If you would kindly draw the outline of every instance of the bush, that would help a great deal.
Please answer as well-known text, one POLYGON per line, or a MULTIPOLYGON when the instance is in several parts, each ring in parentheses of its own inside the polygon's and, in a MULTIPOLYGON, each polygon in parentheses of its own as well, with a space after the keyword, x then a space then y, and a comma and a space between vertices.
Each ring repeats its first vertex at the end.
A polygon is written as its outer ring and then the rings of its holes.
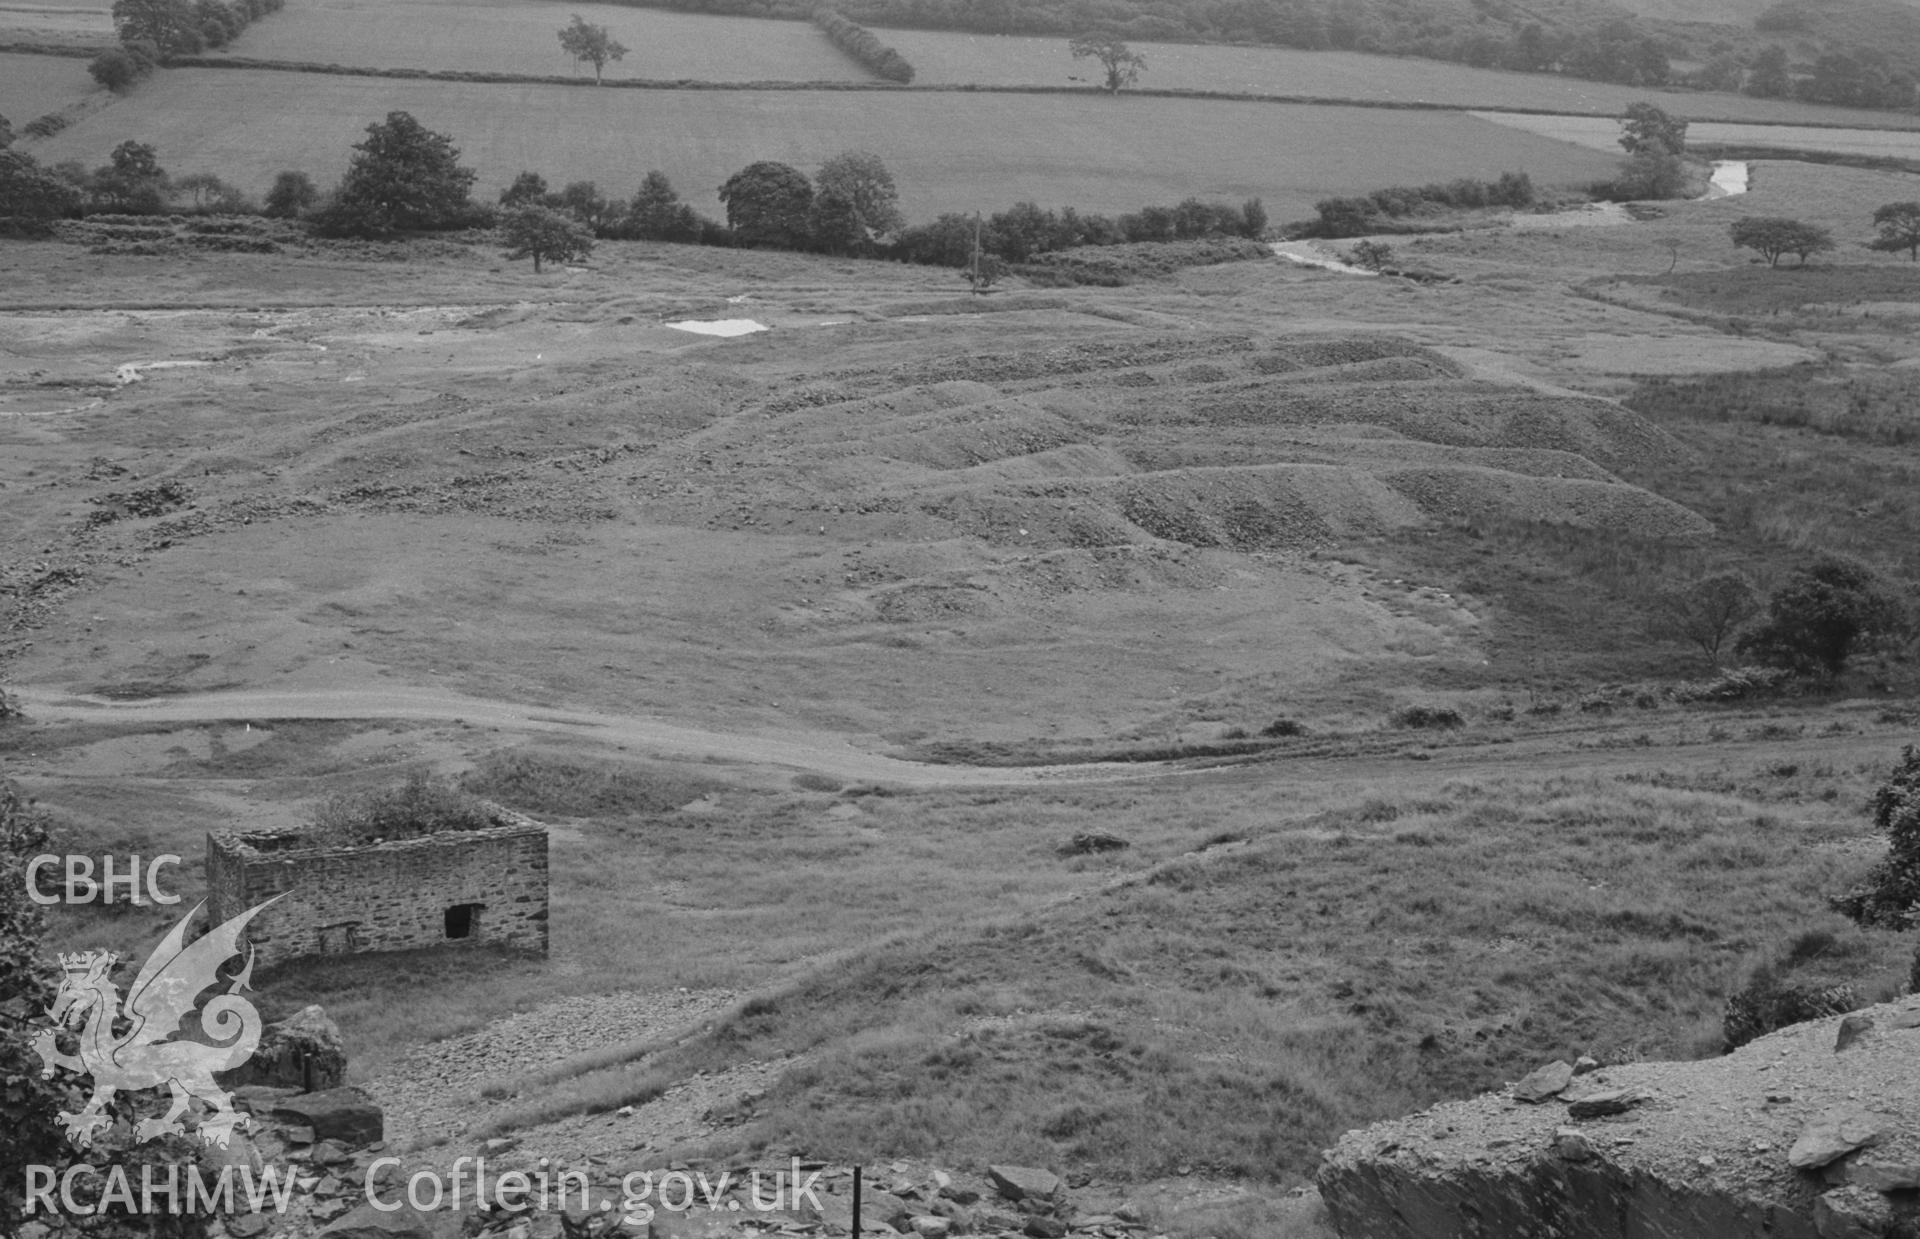
POLYGON ((1779 668, 1763 667, 1740 667, 1730 669, 1713 679, 1704 683, 1677 686, 1673 692, 1673 699, 1679 703, 1740 701, 1777 696, 1791 679, 1791 673, 1779 668))
POLYGON ((1856 936, 1844 940, 1827 930, 1811 930, 1799 935, 1775 957, 1754 967, 1746 985, 1729 998, 1723 1016, 1724 1047, 1729 1052, 1760 1036, 1797 1023, 1846 1013, 1865 1005, 1856 992, 1854 980, 1860 958, 1869 951, 1864 940, 1856 936))
POLYGON ((1444 707, 1411 706, 1396 712, 1392 717, 1393 724, 1398 727, 1410 729, 1456 729, 1464 726, 1464 719, 1456 710, 1444 707))
POLYGON ((1307 728, 1296 720, 1279 717, 1261 729, 1260 735, 1264 737, 1277 738, 1302 736, 1307 734, 1307 728))
POLYGON ((1391 260, 1393 251, 1390 245, 1368 239, 1360 241, 1352 247, 1348 256, 1351 264, 1369 270, 1382 271, 1391 260))
POLYGON ((497 824, 494 817, 476 796, 430 776, 425 770, 414 770, 402 786, 372 792, 337 795, 326 800, 317 812, 309 836, 325 846, 360 846, 377 841, 389 842, 447 832, 489 829, 497 824))
POLYGON ((1683 197, 1687 191, 1688 174, 1684 160, 1658 149, 1649 149, 1636 154, 1625 162, 1620 173, 1614 180, 1593 185, 1591 193, 1597 198, 1614 201, 1637 201, 1666 200, 1683 197))
POLYGON ((1869 874, 1863 883, 1832 902, 1835 909, 1861 925, 1906 930, 1920 923, 1920 750, 1909 744, 1903 749, 1900 763, 1871 799, 1871 810, 1875 829, 1889 837, 1889 853, 1869 874))
POLYGON ((306 173, 299 171, 284 171, 278 174, 265 199, 264 213, 271 218, 295 219, 312 207, 319 197, 318 190, 306 173))
POLYGON ((1332 240, 1380 230, 1380 216, 1397 218, 1444 209, 1478 209, 1495 206, 1518 208, 1532 205, 1536 194, 1528 174, 1507 172, 1494 181, 1482 182, 1468 178, 1416 187, 1391 187, 1373 191, 1364 197, 1332 198, 1316 203, 1318 235, 1332 240))
POLYGON ((119 92, 129 88, 147 69, 123 48, 112 48, 98 54, 89 62, 88 72, 98 84, 112 91, 119 92))
POLYGON ((1796 573, 1768 599, 1768 617, 1758 628, 1742 637, 1736 647, 1743 656, 1800 675, 1838 676, 1853 653, 1864 643, 1899 630, 1905 621, 1905 609, 1865 564, 1831 555, 1796 573))

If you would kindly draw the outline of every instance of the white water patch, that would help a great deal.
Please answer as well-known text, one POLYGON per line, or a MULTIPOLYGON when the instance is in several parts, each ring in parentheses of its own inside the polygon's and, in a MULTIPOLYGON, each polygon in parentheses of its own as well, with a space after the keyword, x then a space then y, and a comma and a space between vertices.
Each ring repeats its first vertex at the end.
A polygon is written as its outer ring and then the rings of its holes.
POLYGON ((1269 247, 1276 256, 1297 264, 1361 276, 1377 276, 1378 272, 1356 266, 1328 253, 1311 241, 1272 242, 1269 247))
POLYGON ((211 366, 212 362, 204 360, 165 360, 159 361, 125 363, 115 368, 115 380, 118 385, 124 386, 142 380, 146 371, 162 369, 211 366))
POLYGON ((666 323, 668 328, 699 334, 723 337, 735 337, 768 330, 767 326, 751 319, 730 319, 726 320, 690 320, 666 323))
POLYGON ((1749 177, 1749 165, 1744 161, 1714 161, 1708 190, 1704 197, 1710 199, 1747 193, 1749 177))

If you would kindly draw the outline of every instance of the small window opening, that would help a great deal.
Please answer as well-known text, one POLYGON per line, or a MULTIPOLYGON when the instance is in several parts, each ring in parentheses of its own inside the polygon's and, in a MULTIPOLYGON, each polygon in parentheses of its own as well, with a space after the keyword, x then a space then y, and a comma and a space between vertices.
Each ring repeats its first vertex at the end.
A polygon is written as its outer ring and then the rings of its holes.
POLYGON ((462 904, 449 907, 445 912, 445 936, 449 939, 463 939, 473 936, 476 927, 481 904, 462 904))

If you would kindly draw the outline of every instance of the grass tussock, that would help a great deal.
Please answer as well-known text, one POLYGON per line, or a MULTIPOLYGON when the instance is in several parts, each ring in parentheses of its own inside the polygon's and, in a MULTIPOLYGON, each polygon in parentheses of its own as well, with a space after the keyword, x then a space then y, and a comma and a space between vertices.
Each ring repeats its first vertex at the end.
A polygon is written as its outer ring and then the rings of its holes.
POLYGON ((1901 445, 1920 441, 1920 372, 1893 368, 1851 371, 1810 364, 1777 370, 1715 375, 1693 380, 1645 380, 1625 402, 1634 410, 1653 417, 1796 427, 1870 444, 1901 445))
POLYGON ((461 782, 466 790, 529 814, 571 817, 604 817, 667 812, 699 798, 714 786, 712 782, 657 769, 516 749, 489 753, 461 782))

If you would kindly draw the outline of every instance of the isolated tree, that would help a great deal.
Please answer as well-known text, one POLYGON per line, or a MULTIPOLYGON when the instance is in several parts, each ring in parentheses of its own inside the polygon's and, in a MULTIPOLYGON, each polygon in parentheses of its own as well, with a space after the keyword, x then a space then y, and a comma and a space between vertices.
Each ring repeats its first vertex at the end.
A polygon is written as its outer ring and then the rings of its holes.
POLYGON ((1618 142, 1631 156, 1653 151, 1676 157, 1684 154, 1688 122, 1673 117, 1651 102, 1640 101, 1630 105, 1621 121, 1623 132, 1618 142))
POLYGON ((1730 237, 1737 247, 1754 249, 1767 259, 1770 267, 1776 266, 1780 257, 1787 253, 1795 253, 1802 265, 1811 254, 1833 249, 1835 244, 1829 231, 1822 227, 1783 217, 1754 217, 1738 221, 1730 226, 1730 237))
POLYGON ((205 48, 205 36, 201 29, 201 20, 188 0, 115 0, 111 11, 116 31, 122 43, 144 40, 152 43, 165 55, 197 53, 205 48))
POLYGON ((1658 631, 1699 647, 1709 664, 1717 667, 1721 651, 1736 631, 1759 611, 1759 597, 1751 581, 1743 573, 1729 571, 1714 573, 1660 594, 1654 602, 1654 617, 1658 631))
POLYGON ((1897 202, 1883 205, 1875 210, 1872 220, 1880 235, 1872 244, 1873 249, 1891 252, 1907 249, 1911 261, 1920 260, 1920 202, 1897 202))
POLYGON ((718 189, 719 197, 726 206, 728 223, 745 246, 768 245, 783 248, 799 248, 808 237, 808 222, 813 195, 813 183, 802 173, 785 163, 759 161, 735 173, 718 189))
POLYGON ((500 227, 508 248, 508 259, 533 258, 535 273, 540 272, 543 258, 564 262, 588 256, 593 248, 593 237, 571 213, 536 204, 520 204, 508 208, 503 214, 500 227))
POLYGON ((1127 44, 1114 35, 1103 33, 1088 33, 1073 38, 1068 46, 1074 59, 1094 58, 1100 63, 1105 73, 1104 88, 1111 93, 1116 93, 1123 88, 1134 84, 1139 74, 1146 66, 1144 57, 1130 49, 1127 44))
POLYGON ((447 136, 427 129, 408 113, 395 110, 383 122, 370 125, 333 197, 316 219, 322 231, 329 235, 379 237, 399 231, 455 227, 469 219, 474 211, 469 195, 476 173, 458 163, 459 152, 447 136))
POLYGON ((270 217, 289 219, 297 218, 312 207, 319 197, 317 188, 306 173, 299 171, 283 171, 278 174, 264 201, 264 213, 270 217))
POLYGON ((142 75, 143 68, 125 49, 116 47, 104 50, 90 60, 88 66, 88 73, 99 85, 117 93, 126 90, 142 75))
POLYGON ((1876 574, 1863 563, 1830 555, 1799 571, 1769 597, 1767 620, 1739 640, 1738 648, 1744 656, 1802 675, 1838 676, 1863 642, 1898 631, 1906 617, 1901 602, 1883 586, 1876 574))
MULTIPOLYGON (((1860 885, 1833 902, 1834 908, 1864 926, 1906 930, 1920 923, 1920 750, 1910 744, 1903 748, 1900 764, 1874 795, 1871 804, 1875 828, 1888 837, 1889 852, 1860 885)), ((1920 971, 1920 959, 1916 959, 1916 971, 1920 971)))
POLYGON ((878 156, 867 151, 848 151, 828 159, 814 177, 816 198, 829 197, 843 201, 850 212, 857 240, 871 240, 899 229, 903 221, 898 206, 898 192, 891 174, 878 156))
POLYGON ((575 60, 590 63, 593 67, 597 84, 601 83, 604 66, 609 62, 621 60, 629 49, 612 39, 606 27, 587 22, 575 13, 569 26, 558 31, 558 38, 564 50, 575 60))
POLYGON ((30 155, 11 149, 0 149, 0 234, 39 236, 48 232, 52 222, 74 210, 79 204, 80 194, 71 184, 39 166, 30 155))

